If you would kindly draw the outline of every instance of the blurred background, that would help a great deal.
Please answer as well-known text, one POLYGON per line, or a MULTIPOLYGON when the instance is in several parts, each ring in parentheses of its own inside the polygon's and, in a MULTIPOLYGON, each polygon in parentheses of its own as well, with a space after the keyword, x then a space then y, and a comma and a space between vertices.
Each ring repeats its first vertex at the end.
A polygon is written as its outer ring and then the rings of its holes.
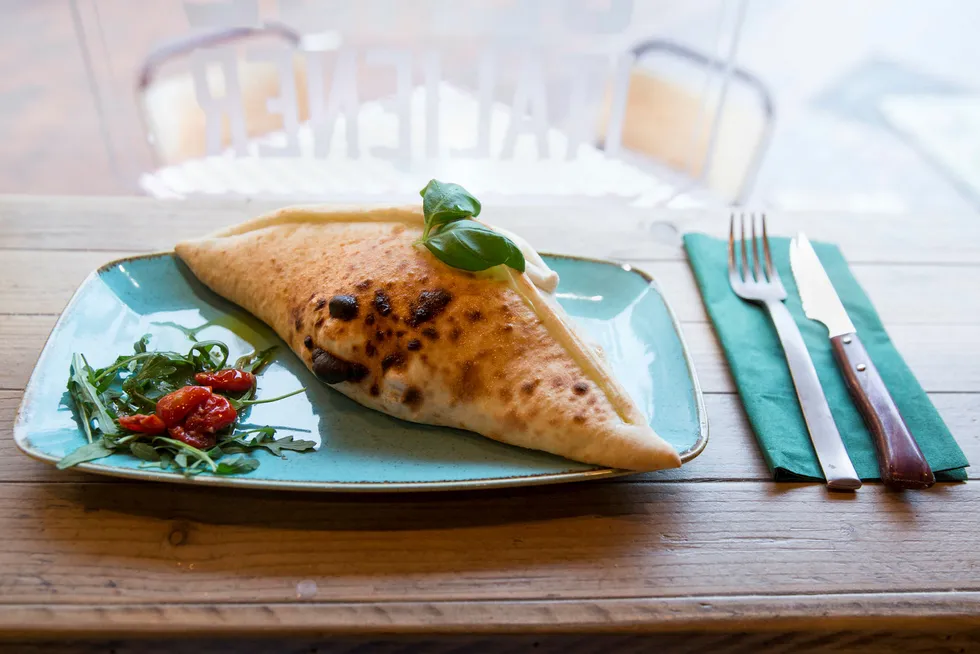
POLYGON ((161 197, 225 196, 280 197, 292 200, 409 199, 431 176, 462 182, 482 197, 547 202, 572 197, 645 206, 727 206, 882 212, 970 212, 980 208, 980 62, 974 31, 980 20, 980 3, 952 0, 384 0, 0 0, 0 192, 40 194, 140 194, 161 197))

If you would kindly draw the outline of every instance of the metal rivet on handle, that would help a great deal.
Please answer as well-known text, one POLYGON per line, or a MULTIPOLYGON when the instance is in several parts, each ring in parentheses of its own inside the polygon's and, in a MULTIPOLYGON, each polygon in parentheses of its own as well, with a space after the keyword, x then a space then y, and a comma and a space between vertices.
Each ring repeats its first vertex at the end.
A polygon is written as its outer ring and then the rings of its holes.
POLYGON ((860 372, 862 372, 866 370, 866 365, 862 363, 858 364, 857 363, 856 369, 860 372))
POLYGON ((844 344, 849 344, 852 342, 852 338, 849 336, 845 336, 842 340, 844 344))

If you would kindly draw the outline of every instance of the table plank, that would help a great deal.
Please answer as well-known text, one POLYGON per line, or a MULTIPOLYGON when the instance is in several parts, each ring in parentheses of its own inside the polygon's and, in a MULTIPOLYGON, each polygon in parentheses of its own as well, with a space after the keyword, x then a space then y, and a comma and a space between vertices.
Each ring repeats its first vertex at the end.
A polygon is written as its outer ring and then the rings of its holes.
MULTIPOLYGON (((890 336, 927 392, 980 392, 980 325, 956 325, 913 324, 892 326, 889 330, 890 336)), ((0 356, 8 364, 0 369, 0 390, 16 390, 24 388, 43 345, 57 317, 53 315, 0 315, 0 356)), ((711 325, 704 323, 684 323, 682 330, 694 358, 699 380, 706 393, 730 393, 736 390, 711 325)))
MULTIPOLYGON (((174 242, 250 218, 282 205, 270 202, 220 199, 212 200, 162 201, 145 198, 52 197, 6 196, 0 198, 0 244, 7 248, 42 249, 148 251, 170 249, 174 242)), ((727 211, 648 209, 587 203, 583 205, 485 207, 487 220, 519 231, 536 247, 550 251, 622 259, 683 260, 678 245, 680 231, 700 231, 721 235, 727 231, 727 211)), ((913 214, 769 213, 773 233, 790 235, 802 230, 816 238, 838 242, 850 262, 941 263, 980 264, 980 222, 973 217, 944 214, 917 215, 913 214)))
MULTIPOLYGON (((854 496, 831 495, 820 485, 771 484, 741 410, 719 348, 693 286, 677 234, 687 229, 722 234, 728 222, 724 212, 651 211, 594 206, 490 208, 486 218, 524 233, 540 249, 632 261, 656 274, 679 313, 705 389, 713 440, 703 456, 684 469, 598 483, 469 494, 355 496, 246 492, 110 480, 35 464, 14 451, 10 438, 0 440, 0 634, 160 634, 176 628, 189 634, 555 630, 867 630, 979 628, 980 574, 977 570, 979 484, 945 484, 926 492, 898 494, 870 484, 854 496)), ((980 456, 977 419, 980 395, 980 313, 970 282, 980 262, 980 223, 957 216, 849 216, 840 214, 770 215, 782 234, 805 229, 813 238, 839 242, 859 280, 875 301, 891 335, 970 457, 980 456)), ((8 433, 22 389, 55 316, 85 273, 114 256, 169 248, 174 241, 260 213, 270 206, 236 201, 172 203, 130 198, 0 198, 0 392, 0 434, 8 433)), ((774 637, 781 646, 844 642, 835 632, 814 640, 774 637)), ((732 652, 769 645, 766 639, 739 642, 732 652)))
MULTIPOLYGON (((929 323, 954 324, 980 324, 980 302, 965 301, 975 293, 977 268, 973 266, 924 264, 912 267, 892 264, 854 264, 851 269, 874 302, 883 321, 889 325, 929 323)), ((88 275, 107 262, 131 255, 123 251, 0 250, 0 312, 10 314, 59 314, 73 293, 88 275)), ((630 263, 654 276, 680 319, 686 322, 703 322, 708 320, 692 273, 686 262, 628 259, 630 263)))
POLYGON ((581 600, 749 595, 896 592, 980 591, 980 572, 967 563, 980 546, 973 510, 980 499, 980 484, 944 484, 923 492, 900 494, 870 485, 855 494, 832 494, 819 485, 708 482, 677 484, 579 484, 497 492, 369 496, 290 494, 130 483, 96 484, 0 484, 0 523, 5 537, 0 557, 0 604, 251 603, 290 603, 305 597, 318 602, 581 600))
POLYGON ((980 630, 950 630, 926 632, 911 630, 905 625, 897 624, 898 631, 751 632, 724 633, 697 631, 645 634, 599 633, 580 635, 538 633, 531 635, 401 635, 370 639, 354 636, 289 639, 246 638, 232 633, 229 639, 199 638, 175 641, 165 637, 155 640, 14 641, 0 644, 0 654, 180 654, 314 654, 318 652, 343 654, 424 652, 428 654, 491 654, 532 651, 536 654, 591 654, 598 651, 620 654, 647 654, 652 651, 662 654, 689 654, 693 652, 711 652, 715 654, 742 654, 767 650, 797 654, 892 654, 897 651, 907 654, 960 654, 980 648, 980 630))
MULTIPOLYGON (((807 650, 769 647, 793 642, 790 632, 810 628, 818 615, 820 630, 810 632, 810 639, 822 639, 829 644, 847 645, 845 629, 861 629, 863 633, 849 637, 861 652, 874 652, 875 634, 906 635, 909 630, 920 630, 920 636, 954 633, 977 629, 980 593, 902 593, 790 596, 754 596, 586 601, 509 602, 345 603, 298 602, 290 604, 217 604, 152 605, 108 604, 51 608, 36 605, 13 607, 0 613, 0 631, 16 636, 121 636, 130 635, 174 637, 174 625, 181 625, 180 635, 266 636, 278 633, 339 636, 368 632, 383 634, 456 633, 477 634, 525 632, 543 634, 575 631, 589 633, 656 633, 669 641, 669 633, 697 631, 700 635, 716 633, 723 642, 723 631, 749 633, 736 652, 774 651, 795 652, 807 650), (774 643, 748 635, 782 629, 774 643)), ((903 644, 897 651, 916 652, 915 643, 903 644)), ((934 645, 926 652, 965 651, 940 649, 934 645)), ((853 651, 830 648, 821 651, 853 651)))
MULTIPOLYGON (((703 453, 693 461, 679 469, 634 476, 609 481, 613 483, 631 483, 635 481, 658 482, 740 480, 764 481, 771 478, 755 442, 737 396, 728 394, 708 394, 705 399, 710 426, 710 443, 703 453)), ((47 464, 26 458, 9 437, 21 396, 20 391, 0 391, 0 482, 22 482, 77 483, 114 481, 110 478, 71 471, 59 471, 47 464)), ((931 398, 969 460, 980 461, 980 432, 977 428, 979 422, 980 394, 933 394, 931 398)), ((980 476, 980 468, 967 469, 972 479, 980 476)))

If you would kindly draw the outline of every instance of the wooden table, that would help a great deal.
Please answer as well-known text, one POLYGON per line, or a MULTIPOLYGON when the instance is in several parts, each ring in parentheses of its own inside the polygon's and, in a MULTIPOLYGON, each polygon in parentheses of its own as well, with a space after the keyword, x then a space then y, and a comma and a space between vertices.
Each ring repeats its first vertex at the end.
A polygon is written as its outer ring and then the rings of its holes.
MULTIPOLYGON (((887 651, 898 643, 906 651, 962 650, 980 644, 980 483, 942 484, 929 491, 900 494, 869 484, 854 495, 830 495, 820 484, 775 484, 769 480, 679 245, 680 230, 725 231, 728 217, 721 213, 618 210, 604 214, 593 208, 514 209, 505 222, 541 248, 633 262, 658 278, 681 318, 705 391, 712 436, 705 454, 681 470, 592 483, 468 493, 369 496, 251 492, 120 481, 50 468, 18 453, 9 434, 33 362, 66 300, 88 271, 117 256, 171 247, 174 241, 252 216, 269 208, 246 202, 177 203, 134 198, 4 198, 0 199, 0 524, 0 633, 7 638, 84 638, 293 636, 308 639, 338 634, 337 648, 369 638, 449 636, 443 645, 485 652, 495 634, 538 633, 507 644, 552 646, 559 651, 588 651, 608 637, 618 651, 645 651, 652 638, 659 649, 746 651, 774 646, 786 651, 887 651)), ((968 216, 770 215, 780 233, 804 229, 812 238, 839 242, 900 348, 969 457, 980 461, 980 292, 980 222, 968 216)), ((259 641, 234 647, 207 642, 199 651, 288 651, 259 641)), ((157 650, 117 643, 117 652, 157 650)))

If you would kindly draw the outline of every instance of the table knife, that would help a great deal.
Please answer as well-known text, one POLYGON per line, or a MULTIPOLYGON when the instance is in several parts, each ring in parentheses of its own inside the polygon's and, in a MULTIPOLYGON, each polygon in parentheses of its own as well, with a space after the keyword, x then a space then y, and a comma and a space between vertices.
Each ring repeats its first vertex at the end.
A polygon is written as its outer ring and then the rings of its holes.
POLYGON ((805 234, 801 233, 790 244, 790 263, 806 316, 827 326, 833 352, 848 389, 869 429, 876 449, 881 479, 886 486, 899 489, 919 489, 931 487, 935 481, 933 473, 870 358, 825 270, 805 234))

